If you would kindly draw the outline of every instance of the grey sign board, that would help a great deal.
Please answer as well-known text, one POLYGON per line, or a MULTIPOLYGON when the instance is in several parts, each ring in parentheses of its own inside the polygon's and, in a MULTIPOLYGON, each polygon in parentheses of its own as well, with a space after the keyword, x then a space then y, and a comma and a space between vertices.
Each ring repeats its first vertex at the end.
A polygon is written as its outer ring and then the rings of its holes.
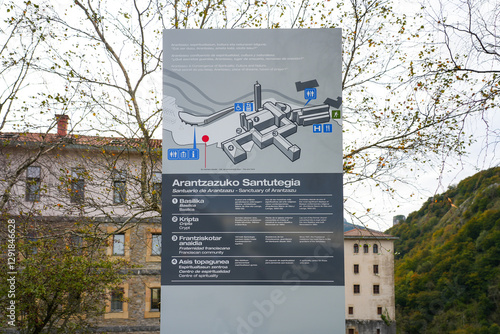
POLYGON ((239 333, 344 333, 344 274, 343 251, 341 81, 341 31, 337 29, 305 30, 169 30, 164 32, 163 197, 163 232, 161 333, 239 333))

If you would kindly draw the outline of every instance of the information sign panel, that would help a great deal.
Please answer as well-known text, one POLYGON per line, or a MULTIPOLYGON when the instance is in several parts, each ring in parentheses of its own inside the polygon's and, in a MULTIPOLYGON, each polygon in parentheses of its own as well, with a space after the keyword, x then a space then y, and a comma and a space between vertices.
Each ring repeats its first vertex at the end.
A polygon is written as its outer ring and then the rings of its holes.
POLYGON ((164 32, 163 197, 162 233, 163 237, 161 331, 165 333, 340 333, 344 332, 344 288, 342 190, 341 63, 341 31, 337 29, 305 30, 170 30, 164 32))

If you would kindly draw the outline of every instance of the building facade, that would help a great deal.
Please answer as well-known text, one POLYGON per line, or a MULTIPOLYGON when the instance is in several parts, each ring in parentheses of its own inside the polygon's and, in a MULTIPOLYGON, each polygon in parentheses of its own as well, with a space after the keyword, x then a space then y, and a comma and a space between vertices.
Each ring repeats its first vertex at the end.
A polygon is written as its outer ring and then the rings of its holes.
MULTIPOLYGON (((116 289, 106 292, 101 301, 104 316, 89 320, 94 331, 114 333, 126 332, 147 333, 159 333, 160 303, 161 213, 161 140, 142 141, 119 138, 73 135, 67 132, 68 117, 59 117, 56 133, 0 133, 0 188, 2 220, 11 219, 17 222, 17 242, 37 244, 37 240, 53 238, 63 247, 80 247, 84 253, 90 248, 87 233, 100 242, 100 252, 113 261, 122 260, 127 262, 127 279, 116 289)), ((19 259, 25 259, 31 255, 19 253, 19 259)), ((34 245, 33 254, 39 252, 34 245)))
MULTIPOLYGON (((67 131, 67 117, 61 117, 58 124, 57 134, 9 133, 0 134, 0 163, 4 166, 0 188, 3 203, 2 211, 14 216, 30 215, 35 239, 37 228, 42 231, 42 224, 60 224, 59 230, 71 237, 80 237, 73 233, 75 222, 83 221, 90 225, 95 225, 106 239, 102 250, 111 259, 121 259, 130 262, 128 279, 113 291, 107 291, 107 297, 102 301, 105 312, 103 316, 93 322, 95 331, 114 333, 159 333, 161 284, 160 279, 161 237, 160 207, 161 197, 161 140, 151 140, 145 144, 139 140, 127 141, 122 139, 69 135, 67 131)), ((345 233, 346 334, 378 333, 395 333, 395 313, 393 237, 383 233, 355 228, 345 233)))
POLYGON ((346 318, 346 334, 392 334, 396 334, 395 319, 394 265, 394 243, 395 237, 379 232, 366 229, 355 228, 344 233, 345 282, 346 318))

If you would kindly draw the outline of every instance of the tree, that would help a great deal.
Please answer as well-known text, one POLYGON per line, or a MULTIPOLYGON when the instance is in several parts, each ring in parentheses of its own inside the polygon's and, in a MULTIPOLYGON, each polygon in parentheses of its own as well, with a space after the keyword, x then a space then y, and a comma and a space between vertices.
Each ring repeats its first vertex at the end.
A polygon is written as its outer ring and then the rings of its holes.
MULTIPOLYGON (((0 96, 0 131, 5 131, 6 128, 15 128, 21 126, 24 117, 22 112, 17 112, 18 108, 25 111, 28 108, 19 105, 17 102, 25 87, 28 76, 31 72, 37 60, 37 53, 39 46, 43 39, 43 33, 38 32, 43 30, 43 26, 37 27, 39 22, 32 20, 36 15, 36 10, 33 6, 27 5, 20 7, 13 4, 7 4, 4 9, 8 15, 2 23, 0 30, 4 33, 6 37, 1 46, 0 53, 0 58, 2 62, 1 78, 4 83, 0 96), (23 39, 23 35, 28 37, 23 39)), ((52 149, 50 144, 49 146, 41 145, 39 150, 32 156, 22 161, 16 161, 17 168, 8 175, 3 174, 1 180, 7 183, 3 190, 0 202, 0 212, 2 212, 10 197, 10 192, 20 175, 45 152, 52 149)), ((4 139, 8 139, 9 135, 3 135, 4 139)))
POLYGON ((498 106, 496 99, 500 91, 498 84, 500 72, 500 54, 498 41, 499 37, 498 30, 498 4, 480 1, 462 0, 450 0, 433 6, 432 3, 426 4, 427 13, 434 29, 438 31, 441 45, 444 51, 442 60, 432 62, 429 58, 422 64, 426 66, 428 78, 434 76, 440 78, 441 87, 463 85, 464 79, 468 84, 462 92, 469 100, 458 100, 457 104, 466 102, 465 107, 471 111, 478 110, 484 112, 498 106))
MULTIPOLYGON (((421 104, 421 87, 440 87, 439 83, 422 84, 416 79, 431 72, 429 68, 416 72, 418 55, 412 55, 406 48, 425 42, 423 51, 431 60, 437 53, 432 40, 423 41, 419 38, 426 28, 407 15, 396 15, 390 1, 351 1, 332 4, 323 1, 269 2, 198 1, 176 1, 166 4, 160 2, 111 4, 102 1, 53 6, 42 1, 39 5, 45 9, 39 17, 50 24, 52 38, 44 43, 46 56, 37 69, 50 76, 56 75, 67 97, 62 100, 72 115, 84 118, 86 124, 78 130, 126 138, 143 139, 141 147, 145 167, 150 163, 148 140, 157 137, 161 110, 159 93, 161 62, 161 30, 175 28, 240 28, 263 27, 268 28, 291 27, 298 28, 343 26, 344 32, 344 101, 343 105, 346 136, 345 155, 346 186, 353 189, 347 193, 346 207, 358 196, 352 196, 360 184, 380 188, 385 192, 397 195, 397 184, 408 182, 399 171, 416 167, 414 162, 430 161, 439 154, 463 154, 468 141, 462 134, 463 120, 472 113, 457 109, 452 112, 433 107, 432 98, 421 104), (416 91, 406 89, 414 83, 416 91)), ((147 178, 152 173, 144 167, 142 196, 145 203, 150 203, 147 178)))
MULTIPOLYGON (((38 78, 52 84, 33 96, 25 93, 18 101, 30 101, 35 108, 28 108, 25 119, 38 112, 51 113, 57 110, 73 119, 72 132, 56 147, 65 150, 72 145, 84 143, 85 147, 74 159, 83 171, 80 176, 94 186, 81 201, 72 201, 70 196, 74 191, 72 184, 77 181, 69 168, 51 168, 53 179, 58 180, 57 191, 48 195, 57 200, 58 207, 37 207, 37 215, 44 217, 54 210, 61 214, 85 216, 91 218, 85 223, 99 226, 104 219, 125 230, 140 221, 160 218, 161 208, 155 198, 155 174, 160 168, 158 139, 161 126, 161 93, 162 29, 247 28, 328 28, 341 26, 343 30, 343 115, 345 134, 344 163, 346 192, 346 207, 363 222, 370 218, 373 212, 369 203, 357 202, 359 192, 371 187, 397 197, 397 186, 409 181, 400 174, 422 163, 433 163, 437 155, 461 155, 469 141, 462 133, 464 121, 477 113, 475 109, 443 108, 441 90, 453 97, 445 75, 432 79, 432 72, 437 52, 432 35, 428 41, 421 40, 426 28, 407 15, 397 15, 390 1, 356 0, 332 2, 319 0, 250 2, 224 0, 170 1, 79 1, 55 4, 42 0, 35 3, 28 0, 26 15, 30 22, 36 22, 34 31, 19 35, 22 41, 41 31, 45 32, 37 49, 39 53, 35 66, 30 62, 38 78), (120 212, 110 205, 113 175, 124 179, 133 191, 120 212), (422 57, 406 50, 416 45, 422 48, 422 57), (121 164, 129 155, 138 163, 127 165, 121 164), (86 143, 89 135, 103 139, 86 143)), ((23 182, 22 170, 11 183, 23 182)), ((7 1, 6 8, 23 9, 7 1)), ((43 124, 44 133, 51 130, 49 122, 43 124)), ((20 63, 13 63, 12 70, 19 70, 20 63)), ((56 165, 57 160, 49 158, 47 164, 56 165)), ((103 233, 98 237, 104 242, 108 234, 103 233)), ((40 154, 48 157, 57 150, 40 154)))
MULTIPOLYGON (((128 265, 126 261, 110 261, 99 248, 100 240, 94 240, 94 233, 88 225, 70 231, 65 223, 52 221, 39 224, 34 234, 33 223, 38 218, 28 215, 15 219, 18 260, 16 264, 17 275, 3 269, 1 276, 0 288, 2 311, 2 319, 0 327, 11 328, 14 323, 21 333, 32 334, 48 331, 65 332, 86 331, 90 329, 95 319, 104 313, 103 301, 107 298, 108 291, 114 288, 125 278, 128 265), (15 302, 14 317, 7 317, 11 300, 15 302)), ((1 268, 7 268, 8 257, 1 257, 0 262, 1 268)), ((7 254, 7 243, 2 243, 1 248, 2 254, 7 254)), ((6 231, 2 227, 2 240, 6 231)))
POLYGON ((9 125, 15 127, 19 125, 15 124, 11 125, 16 120, 22 119, 22 115, 13 115, 15 111, 15 104, 19 95, 26 84, 28 75, 37 59, 37 53, 40 44, 43 38, 43 33, 39 33, 37 29, 43 30, 43 26, 38 26, 39 22, 33 21, 33 16, 36 16, 36 11, 33 6, 27 5, 21 7, 9 4, 2 9, 6 11, 6 19, 3 20, 0 30, 4 34, 5 38, 0 46, 0 57, 2 64, 0 74, 4 82, 0 96, 0 131, 4 131, 9 125), (23 34, 26 38, 22 38, 23 34))
MULTIPOLYGON (((53 39, 46 43, 47 57, 38 69, 58 77, 67 92, 71 91, 77 99, 66 100, 73 114, 84 117, 89 132, 90 127, 100 134, 142 140, 142 144, 135 149, 143 155, 141 183, 143 202, 152 204, 148 189, 151 161, 148 140, 159 136, 161 101, 159 92, 161 67, 161 30, 185 28, 243 28, 262 27, 271 28, 288 27, 301 28, 342 26, 344 33, 344 75, 342 79, 344 94, 345 159, 347 207, 357 207, 354 194, 360 185, 369 186, 397 196, 397 185, 408 182, 400 171, 416 167, 415 162, 430 161, 438 154, 463 154, 467 141, 461 132, 464 119, 472 113, 451 112, 421 105, 418 94, 412 90, 408 94, 407 86, 415 83, 417 88, 415 67, 418 56, 407 52, 406 48, 420 41, 419 36, 424 30, 423 26, 415 24, 413 18, 395 13, 390 1, 352 1, 333 4, 324 1, 268 2, 198 1, 175 1, 166 5, 160 2, 111 4, 103 1, 86 3, 78 1, 68 7, 44 5, 43 19, 50 23, 53 39)), ((436 52, 430 40, 425 49, 433 57, 436 52)), ((372 213, 368 205, 358 216, 372 213)))
MULTIPOLYGON (((17 253, 20 257, 16 265, 16 315, 23 316, 14 323, 24 333, 37 333, 47 330, 70 331, 87 329, 104 311, 103 301, 108 294, 126 276, 121 272, 131 264, 126 262, 110 260, 103 251, 109 244, 110 233, 118 233, 128 230, 146 212, 159 212, 158 190, 153 183, 155 175, 151 168, 158 170, 158 145, 143 140, 148 130, 136 136, 122 133, 118 137, 106 138, 73 135, 72 129, 66 130, 69 114, 75 128, 98 108, 100 103, 109 103, 104 99, 94 99, 92 84, 83 89, 84 81, 73 83, 57 71, 62 67, 53 61, 62 50, 55 46, 53 55, 48 52, 59 37, 56 33, 57 26, 47 15, 50 5, 27 2, 24 9, 13 3, 5 3, 5 10, 13 15, 6 22, 6 27, 20 40, 10 52, 14 37, 6 41, 2 54, 12 58, 27 41, 25 35, 37 41, 24 55, 3 64, 9 65, 2 73, 3 82, 8 82, 14 71, 19 71, 19 80, 5 86, 6 97, 2 105, 3 127, 15 132, 2 133, 0 140, 0 159, 2 163, 1 202, 2 223, 11 219, 16 221, 17 253), (120 171, 120 180, 128 183, 125 210, 116 210, 112 200, 114 190, 111 181, 114 171, 120 171), (21 84, 28 81, 32 86, 40 77, 42 89, 36 92, 21 84), (66 121, 63 132, 56 135, 51 133, 62 119, 66 121), (35 126, 38 115, 59 113, 57 121, 50 115, 35 126), (83 240, 83 245, 72 245, 70 241, 75 237, 83 240), (88 100, 74 97, 89 92, 91 96, 88 100), (117 223, 114 232, 107 231, 108 224, 117 223), (134 159, 138 156, 142 157, 142 167, 134 159), (79 166, 78 171, 68 167, 71 158, 71 166, 79 166), (132 164, 129 160, 129 154, 134 155, 132 164), (75 151, 75 145, 83 145, 75 151), (141 195, 149 201, 144 202, 141 195)), ((140 118, 143 114, 134 112, 132 106, 138 107, 135 88, 125 85, 129 93, 125 108, 131 107, 129 116, 138 116, 139 122, 129 122, 135 124, 143 124, 140 118)), ((8 291, 7 271, 4 271, 0 290, 8 291)), ((12 300, 2 293, 1 305, 6 306, 12 300)), ((7 231, 2 231, 2 255, 4 249, 7 231)), ((112 120, 123 120, 122 115, 110 113, 112 120)), ((6 268, 7 258, 2 258, 2 268, 6 268)), ((10 327, 3 321, 0 327, 10 327)))
MULTIPOLYGON (((461 114, 463 118, 475 115, 475 121, 484 123, 482 133, 474 133, 472 141, 481 142, 481 158, 477 160, 478 165, 496 164, 494 151, 498 143, 498 122, 493 115, 498 106, 500 63, 498 39, 498 4, 485 1, 450 0, 435 2, 423 2, 422 8, 426 11, 425 17, 428 23, 425 34, 432 34, 435 41, 431 48, 440 52, 429 53, 429 49, 421 51, 415 65, 416 74, 413 78, 416 93, 421 97, 428 109, 436 110, 441 113, 450 113, 461 114)), ((460 139, 466 139, 467 124, 462 123, 463 132, 460 139)))
POLYGON ((398 314, 398 333, 493 333, 498 332, 499 311, 498 295, 500 264, 500 250, 498 246, 500 215, 498 208, 500 194, 498 184, 500 177, 499 167, 483 171, 462 181, 455 187, 427 201, 418 212, 414 212, 402 223, 391 228, 390 233, 399 237, 395 245, 398 250, 395 273, 396 299, 398 314))
POLYGON ((111 134, 120 138, 135 138, 143 143, 135 148, 144 157, 141 169, 142 201, 146 204, 151 203, 148 178, 151 174, 151 150, 148 139, 157 137, 161 110, 159 91, 161 66, 161 30, 185 28, 241 28, 264 27, 271 28, 288 27, 301 28, 342 26, 344 30, 344 75, 342 79, 344 91, 343 107, 346 136, 345 155, 346 186, 353 185, 352 192, 347 191, 347 207, 358 197, 352 195, 360 184, 381 188, 385 193, 396 194, 394 181, 405 181, 397 172, 416 160, 420 161, 441 150, 448 150, 461 154, 464 142, 458 139, 460 130, 459 121, 460 115, 435 112, 423 112, 414 108, 416 97, 405 92, 407 81, 404 77, 411 62, 410 56, 404 52, 404 46, 418 36, 421 28, 412 24, 410 18, 395 13, 389 1, 352 1, 333 4, 324 1, 274 2, 250 2, 243 4, 231 1, 174 1, 170 7, 159 2, 114 4, 103 2, 77 2, 64 8, 69 16, 62 16, 63 7, 47 7, 45 19, 51 22, 53 33, 59 37, 49 49, 51 57, 42 69, 45 73, 57 76, 79 95, 78 103, 87 107, 87 123, 101 135, 111 134), (65 46, 63 51, 60 46, 63 40, 65 46))
MULTIPOLYGON (((0 160, 6 176, 19 169, 17 162, 26 160, 44 144, 38 140, 43 137, 49 145, 53 140, 59 145, 51 146, 52 150, 44 152, 19 178, 9 190, 9 198, 2 212, 0 236, 2 255, 0 262, 3 268, 11 268, 2 272, 0 304, 4 312, 12 299, 16 304, 16 315, 22 316, 15 323, 23 333, 37 333, 49 329, 64 331, 83 330, 93 325, 96 318, 104 313, 104 303, 108 293, 124 279, 130 262, 106 256, 106 250, 113 246, 112 234, 123 233, 136 223, 133 219, 143 212, 133 215, 126 206, 117 207, 114 199, 118 191, 112 187, 116 171, 127 174, 128 181, 136 177, 137 153, 131 158, 122 142, 119 146, 110 138, 75 136, 70 137, 52 134, 27 134, 1 141, 0 160), (15 297, 9 297, 10 284, 7 278, 15 277, 15 297), (15 221, 15 233, 8 230, 6 221, 15 221), (16 245, 12 255, 7 256, 10 244, 16 245), (9 234, 15 235, 15 243, 7 243, 9 234), (14 258, 18 260, 13 264, 14 269, 9 266, 14 258), (113 222, 116 226, 111 230, 107 229, 113 222)), ((120 199, 134 201, 140 192, 130 183, 130 192, 120 199)), ((10 183, 2 183, 0 188, 3 192, 10 183)), ((120 174, 117 183, 123 180, 120 174)), ((8 327, 4 321, 0 326, 8 327)))

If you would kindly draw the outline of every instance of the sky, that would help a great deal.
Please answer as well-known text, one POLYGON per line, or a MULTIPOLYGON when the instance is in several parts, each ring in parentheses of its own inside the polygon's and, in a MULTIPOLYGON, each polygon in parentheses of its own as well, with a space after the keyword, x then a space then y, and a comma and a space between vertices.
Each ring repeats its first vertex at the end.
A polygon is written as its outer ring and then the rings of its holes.
MULTIPOLYGON (((480 171, 495 167, 500 165, 500 149, 494 141, 500 139, 498 135, 493 134, 488 143, 486 140, 486 124, 481 121, 470 121, 467 128, 467 133, 473 134, 477 142, 469 147, 467 155, 460 157, 449 158, 442 164, 432 168, 428 166, 414 177, 415 183, 421 188, 417 191, 413 186, 400 187, 401 196, 408 199, 384 199, 372 194, 368 195, 365 201, 373 203, 373 215, 380 215, 380 217, 375 217, 366 223, 367 227, 375 230, 384 231, 393 225, 393 216, 402 214, 406 217, 411 213, 420 209, 427 199, 437 194, 443 193, 451 186, 458 185, 459 182, 468 177, 472 176, 480 171), (413 192, 415 194, 410 197, 413 192)), ((500 129, 500 115, 497 113, 491 115, 488 124, 492 129, 500 129)), ((350 217, 345 217, 349 221, 355 223, 350 217)))
MULTIPOLYGON (((418 172, 407 169, 399 172, 409 180, 407 185, 401 184, 397 186, 400 197, 392 198, 382 196, 375 190, 367 188, 356 191, 357 201, 371 208, 370 218, 365 221, 367 227, 379 230, 385 230, 392 226, 392 217, 397 214, 407 215, 412 212, 418 210, 429 197, 446 191, 450 185, 454 185, 463 179, 476 173, 481 170, 496 166, 500 163, 500 157, 496 154, 497 148, 494 142, 499 136, 494 133, 486 140, 486 124, 484 120, 471 121, 465 129, 468 134, 473 134, 477 142, 468 148, 468 155, 459 159, 455 158, 437 157, 434 168, 424 164, 418 172), (444 163, 439 162, 444 159, 444 163)), ((420 4, 413 1, 397 1, 395 9, 410 16, 420 10, 420 4)), ((490 131, 500 130, 500 116, 490 113, 488 123, 490 131)), ((33 117, 33 122, 42 124, 53 115, 41 114, 33 117)), ((346 213, 345 217, 349 222, 359 223, 346 213)), ((428 0, 431 4, 439 7, 439 0, 428 0)), ((457 11, 453 20, 459 21, 461 18, 457 11)), ((46 86, 55 87, 53 82, 47 83, 42 82, 46 86)), ((35 87, 37 79, 30 82, 31 87, 35 87)), ((159 74, 156 79, 162 80, 159 74)), ((330 1, 332 6, 336 2, 330 1)), ((459 0, 445 0, 449 1, 461 1, 459 0)), ((156 83, 159 88, 160 83, 156 83)), ((41 83, 37 87, 41 86, 41 83)))
MULTIPOLYGON (((464 130, 466 136, 472 135, 475 142, 466 149, 467 153, 460 157, 437 156, 433 166, 426 164, 419 165, 420 170, 404 170, 401 176, 407 177, 412 184, 397 186, 400 197, 392 199, 383 196, 379 193, 368 191, 359 200, 373 208, 371 212, 373 218, 366 221, 366 227, 382 231, 391 228, 394 214, 407 216, 414 211, 418 211, 428 198, 446 191, 451 186, 457 185, 460 181, 475 174, 480 171, 500 165, 500 148, 497 146, 500 140, 500 113, 492 111, 480 118, 469 118, 464 130)), ((429 10, 434 16, 443 11, 449 22, 456 24, 466 22, 466 14, 460 0, 423 0, 418 2, 412 1, 399 1, 395 3, 395 10, 410 16, 420 11, 423 3, 429 10)), ((494 26, 498 26, 498 17, 488 17, 496 11, 492 8, 493 4, 486 2, 474 3, 474 8, 487 20, 496 20, 494 26)), ((495 68, 498 64, 498 60, 492 59, 484 61, 472 53, 470 59, 487 69, 495 68)), ((452 46, 457 47, 457 51, 465 52, 469 41, 461 39, 452 40, 452 46)), ((346 215, 346 219, 356 224, 356 220, 346 215)), ((431 25, 430 21, 422 22, 422 24, 431 25)), ((480 24, 480 20, 475 19, 476 24, 480 24)), ((448 52, 444 47, 440 52, 448 52)), ((458 38, 456 35, 449 38, 458 38)))

